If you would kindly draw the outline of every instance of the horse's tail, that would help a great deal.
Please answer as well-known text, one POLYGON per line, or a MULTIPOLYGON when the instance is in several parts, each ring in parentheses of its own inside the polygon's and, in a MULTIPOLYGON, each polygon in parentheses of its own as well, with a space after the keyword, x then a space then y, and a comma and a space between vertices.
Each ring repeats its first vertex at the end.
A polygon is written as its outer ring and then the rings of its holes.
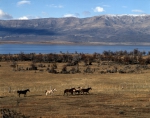
POLYGON ((64 96, 66 94, 67 90, 64 90, 64 96))

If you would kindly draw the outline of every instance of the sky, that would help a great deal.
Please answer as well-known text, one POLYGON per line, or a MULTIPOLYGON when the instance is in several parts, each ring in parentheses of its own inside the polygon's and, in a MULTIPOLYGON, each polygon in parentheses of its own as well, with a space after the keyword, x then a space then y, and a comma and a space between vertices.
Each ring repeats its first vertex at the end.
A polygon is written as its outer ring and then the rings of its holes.
POLYGON ((0 20, 11 20, 15 19, 26 20, 30 19, 47 18, 54 18, 71 17, 84 18, 102 15, 122 15, 127 14, 125 15, 132 14, 137 15, 146 14, 150 15, 150 0, 0 0, 0 20))

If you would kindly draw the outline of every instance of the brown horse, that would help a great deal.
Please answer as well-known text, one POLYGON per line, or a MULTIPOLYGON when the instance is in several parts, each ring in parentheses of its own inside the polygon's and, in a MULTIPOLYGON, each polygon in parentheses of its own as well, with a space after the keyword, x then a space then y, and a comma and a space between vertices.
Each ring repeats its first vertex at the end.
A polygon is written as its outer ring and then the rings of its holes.
POLYGON ((75 92, 76 89, 74 88, 70 88, 72 89, 65 89, 64 91, 64 95, 67 94, 68 96, 68 93, 71 93, 72 96, 74 91, 75 92))
POLYGON ((86 89, 81 89, 81 91, 84 95, 84 93, 89 94, 89 90, 93 90, 91 89, 93 88, 89 87, 86 89))
POLYGON ((24 90, 18 90, 17 92, 20 98, 20 94, 24 94, 24 98, 26 95, 27 91, 31 92, 29 91, 31 90, 28 89, 24 90))

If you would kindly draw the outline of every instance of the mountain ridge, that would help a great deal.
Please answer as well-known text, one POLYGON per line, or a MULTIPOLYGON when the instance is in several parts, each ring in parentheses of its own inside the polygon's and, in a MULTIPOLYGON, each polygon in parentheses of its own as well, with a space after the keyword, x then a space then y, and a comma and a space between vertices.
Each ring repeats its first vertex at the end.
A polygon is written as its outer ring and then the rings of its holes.
POLYGON ((87 18, 77 18, 73 17, 63 18, 45 18, 41 19, 23 20, 0 20, 0 41, 3 42, 11 41, 34 42, 62 42, 83 43, 89 43, 91 42, 98 43, 102 42, 107 43, 123 43, 130 42, 134 44, 135 43, 143 43, 150 42, 150 15, 104 15, 100 16, 96 16, 87 18))

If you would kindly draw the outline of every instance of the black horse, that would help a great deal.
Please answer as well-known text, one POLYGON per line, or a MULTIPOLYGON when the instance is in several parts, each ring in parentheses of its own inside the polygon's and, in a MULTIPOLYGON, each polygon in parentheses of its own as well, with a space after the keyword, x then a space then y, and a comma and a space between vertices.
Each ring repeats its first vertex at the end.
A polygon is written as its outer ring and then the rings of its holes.
POLYGON ((24 90, 18 90, 17 92, 20 98, 20 94, 24 94, 24 98, 25 97, 27 92, 29 91, 30 93, 30 90, 28 89, 24 90))
POLYGON ((87 93, 89 94, 89 90, 93 90, 91 89, 93 88, 89 87, 86 89, 81 89, 81 91, 84 95, 84 93, 88 94, 87 93))
POLYGON ((75 92, 76 89, 74 88, 70 88, 72 89, 65 89, 64 91, 64 95, 67 94, 68 96, 68 93, 71 93, 72 96, 74 91, 75 92))

